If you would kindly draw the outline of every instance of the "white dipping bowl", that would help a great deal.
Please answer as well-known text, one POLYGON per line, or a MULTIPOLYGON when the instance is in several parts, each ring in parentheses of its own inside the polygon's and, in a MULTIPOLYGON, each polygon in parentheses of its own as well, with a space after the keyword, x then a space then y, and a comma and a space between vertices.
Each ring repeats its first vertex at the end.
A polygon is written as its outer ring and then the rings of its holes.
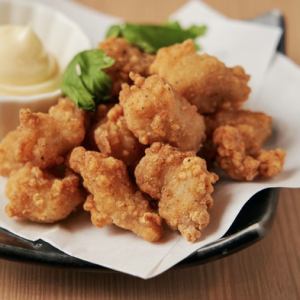
MULTIPOLYGON (((48 53, 52 54, 56 59, 62 72, 74 56, 79 52, 91 48, 91 42, 78 25, 63 14, 48 6, 35 3, 30 3, 23 1, 0 1, 0 25, 8 24, 19 25, 30 25, 33 30, 37 33, 48 53)), ((29 108, 33 111, 39 111, 44 112, 48 110, 51 105, 55 104, 57 100, 61 95, 60 88, 55 91, 31 96, 4 96, 0 94, 0 140, 9 131, 17 127, 19 121, 18 119, 19 109, 24 107, 29 108)))

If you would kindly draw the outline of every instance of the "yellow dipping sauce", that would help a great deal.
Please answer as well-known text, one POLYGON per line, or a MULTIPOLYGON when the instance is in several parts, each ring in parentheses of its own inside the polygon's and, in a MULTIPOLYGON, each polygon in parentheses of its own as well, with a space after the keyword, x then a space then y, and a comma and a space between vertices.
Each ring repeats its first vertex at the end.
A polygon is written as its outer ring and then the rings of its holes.
POLYGON ((59 88, 60 74, 59 67, 55 58, 47 53, 41 41, 34 31, 29 27, 25 26, 3 25, 0 28, 0 95, 20 96, 21 95, 33 95, 50 92, 59 88))

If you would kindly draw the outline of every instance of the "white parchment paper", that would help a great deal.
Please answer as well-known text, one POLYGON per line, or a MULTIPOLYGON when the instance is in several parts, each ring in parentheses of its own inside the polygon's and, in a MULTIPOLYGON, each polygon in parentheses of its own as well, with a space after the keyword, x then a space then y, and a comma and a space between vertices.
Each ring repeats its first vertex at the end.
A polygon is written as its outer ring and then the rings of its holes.
MULTIPOLYGON (((253 77, 251 84, 256 94, 248 102, 247 106, 254 110, 263 110, 274 117, 274 136, 270 142, 270 146, 284 148, 287 152, 287 159, 283 173, 269 181, 259 181, 248 183, 239 183, 231 181, 223 181, 217 184, 214 195, 215 204, 211 212, 211 223, 204 232, 202 240, 194 244, 188 243, 176 233, 168 233, 162 242, 155 244, 148 243, 136 237, 132 234, 112 226, 101 229, 92 226, 87 213, 78 213, 61 223, 54 225, 41 225, 17 221, 9 218, 5 215, 4 208, 7 202, 4 190, 6 179, 0 177, 0 226, 18 235, 30 240, 42 239, 63 251, 78 258, 116 270, 144 278, 154 277, 168 269, 198 249, 222 237, 228 229, 245 203, 257 192, 268 187, 300 187, 300 81, 300 69, 283 55, 275 54, 275 50, 280 34, 280 29, 238 21, 228 19, 201 3, 192 1, 172 16, 185 23, 204 23, 208 25, 209 29, 207 36, 201 40, 202 48, 209 53, 217 55, 229 65, 242 64, 253 77)), ((83 28, 89 34, 92 28, 101 27, 97 34, 100 41, 103 36, 105 28, 117 19, 84 9, 72 3, 68 1, 51 1, 43 0, 72 16, 83 28), (95 22, 88 26, 85 22, 95 22)), ((97 42, 94 32, 90 36, 93 41, 97 42)))

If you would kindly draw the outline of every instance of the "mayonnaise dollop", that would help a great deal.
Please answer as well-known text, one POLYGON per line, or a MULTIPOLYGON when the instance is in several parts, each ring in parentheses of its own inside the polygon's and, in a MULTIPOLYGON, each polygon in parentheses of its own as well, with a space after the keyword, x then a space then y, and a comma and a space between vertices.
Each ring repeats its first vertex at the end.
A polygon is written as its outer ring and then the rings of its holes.
POLYGON ((54 57, 47 53, 41 41, 35 32, 29 26, 3 25, 0 28, 0 95, 13 95, 17 96, 22 95, 33 95, 50 92, 59 88, 60 74, 59 67, 54 57))

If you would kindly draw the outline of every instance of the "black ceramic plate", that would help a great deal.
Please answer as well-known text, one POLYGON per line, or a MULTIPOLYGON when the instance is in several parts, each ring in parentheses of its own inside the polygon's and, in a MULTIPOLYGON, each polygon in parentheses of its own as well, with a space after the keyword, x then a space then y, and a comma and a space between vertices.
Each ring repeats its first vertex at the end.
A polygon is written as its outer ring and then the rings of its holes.
MULTIPOLYGON (((185 267, 193 265, 200 264, 231 254, 248 246, 263 238, 270 228, 276 210, 278 198, 278 189, 266 189, 253 196, 245 205, 224 237, 200 249, 178 264, 176 267, 185 267)), ((58 266, 85 269, 89 270, 110 271, 104 268, 78 259, 70 256, 58 250, 49 244, 41 240, 34 242, 29 241, 16 236, 0 228, 0 257, 8 259, 28 262, 32 263, 35 262, 58 266)), ((277 11, 266 14, 254 20, 254 21, 270 25, 279 26, 284 29, 283 19, 277 11)), ((284 34, 277 49, 284 54, 284 34)))

